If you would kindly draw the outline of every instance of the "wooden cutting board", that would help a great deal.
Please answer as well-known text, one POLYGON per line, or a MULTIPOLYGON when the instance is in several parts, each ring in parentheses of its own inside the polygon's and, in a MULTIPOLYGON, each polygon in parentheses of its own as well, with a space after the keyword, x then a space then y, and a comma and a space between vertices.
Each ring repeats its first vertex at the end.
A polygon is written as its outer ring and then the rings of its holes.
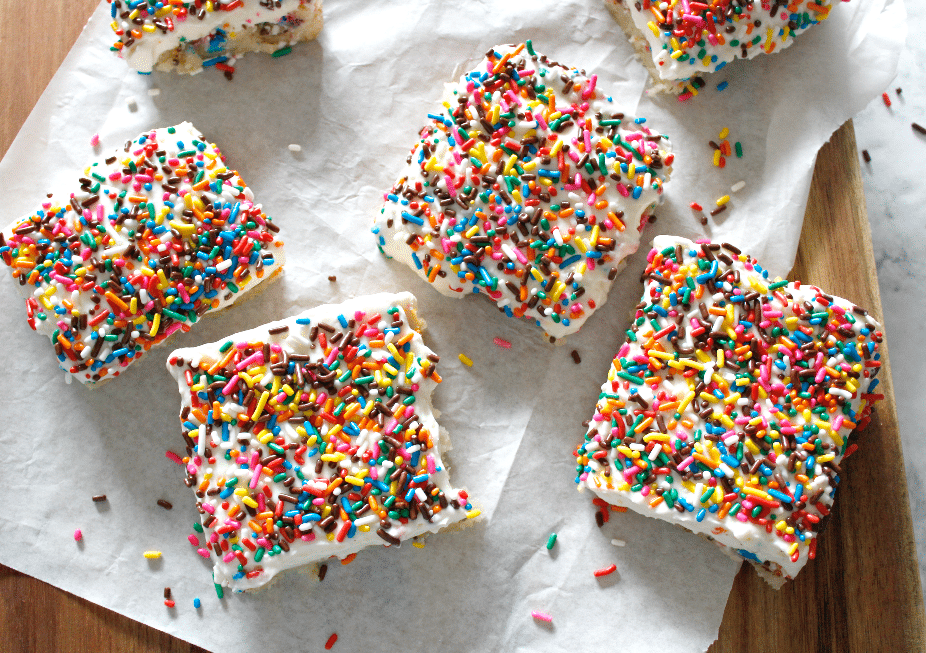
MULTIPOLYGON (((926 649, 926 626, 890 371, 885 346, 881 390, 885 396, 860 441, 861 447, 844 464, 847 470, 832 519, 819 543, 817 556, 792 583, 775 592, 746 565, 736 577, 713 653, 731 653, 777 651, 900 652, 926 649)), ((796 261, 791 277, 819 286, 869 309, 877 317, 882 311, 852 122, 839 129, 819 153, 796 261)), ((0 648, 11 653, 87 651, 199 652, 204 650, 0 565, 0 648)), ((81 30, 98 0, 75 0, 34 3, 17 0, 0 0, 0 96, 5 104, 0 120, 0 154, 4 154, 81 30)))

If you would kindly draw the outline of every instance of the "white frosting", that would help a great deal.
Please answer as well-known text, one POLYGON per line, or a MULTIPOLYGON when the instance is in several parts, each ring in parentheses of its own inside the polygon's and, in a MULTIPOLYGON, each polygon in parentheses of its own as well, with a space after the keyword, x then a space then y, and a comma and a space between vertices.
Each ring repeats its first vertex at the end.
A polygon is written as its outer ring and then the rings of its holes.
MULTIPOLYGON (((276 423, 279 428, 268 442, 269 421, 258 435, 230 423, 226 433, 214 427, 208 435, 206 425, 191 411, 182 420, 189 444, 186 466, 192 488, 206 488, 198 501, 207 540, 203 548, 215 555, 214 582, 241 591, 262 586, 283 570, 335 557, 343 558, 368 546, 390 544, 380 531, 397 541, 436 531, 479 512, 468 512, 466 498, 453 488, 440 454, 446 448, 429 401, 435 385, 433 354, 408 323, 416 308, 416 298, 407 292, 357 298, 338 305, 326 305, 203 346, 174 351, 167 367, 178 383, 184 409, 192 407, 192 392, 185 373, 220 360, 239 343, 267 343, 291 359, 304 354, 315 360, 337 361, 337 378, 331 384, 312 389, 311 370, 300 385, 291 372, 285 380, 293 392, 276 402, 287 385, 259 360, 234 365, 239 374, 250 373, 251 386, 239 379, 235 390, 213 389, 214 396, 222 399, 221 412, 225 420, 255 415, 256 408, 235 403, 259 382, 272 392, 261 413, 279 416, 301 404, 294 414, 310 418, 303 426, 289 420, 276 423), (396 507, 410 488, 416 496, 410 501, 420 506, 425 487, 441 492, 447 505, 427 518, 423 512, 403 524, 399 518, 386 518, 370 506, 370 498, 382 505, 393 489, 379 493, 372 484, 387 479, 403 461, 427 477, 414 486, 397 489, 396 507), (293 518, 291 543, 278 523, 271 542, 251 527, 266 520, 247 514, 247 500, 284 505, 293 518), (380 449, 403 402, 396 400, 383 424, 377 424, 374 404, 384 407, 390 396, 414 398, 399 419, 412 422, 390 436, 404 445, 385 456, 380 449), (344 535, 339 515, 343 498, 352 492, 357 495, 348 499, 354 510, 367 510, 354 521, 356 532, 344 535), (348 360, 365 362, 375 381, 342 376, 348 360), (342 454, 334 470, 324 463, 316 473, 326 442, 336 443, 342 454), (339 497, 334 506, 325 503, 323 490, 344 469, 347 480, 331 494, 339 497), (335 528, 327 535, 316 520, 326 504, 333 508, 335 528), (275 480, 254 465, 258 457, 287 476, 275 480), (335 332, 361 334, 347 347, 332 345, 335 332), (234 477, 246 492, 217 494, 216 489, 234 477), (255 550, 283 540, 287 549, 257 557, 255 550), (408 367, 408 353, 401 352, 405 365, 394 357, 406 339, 413 363, 408 367), (236 541, 247 564, 239 570, 240 558, 227 554, 236 541), (281 452, 285 448, 285 463, 269 463, 266 456, 281 452), (428 434, 431 448, 412 438, 412 433, 428 434), (358 325, 380 314, 372 329, 359 330, 358 325), (358 403, 343 404, 336 392, 358 399, 358 403), (231 536, 220 532, 223 525, 238 524, 231 536), (313 329, 328 336, 324 347, 320 338, 312 339, 313 329), (383 394, 358 392, 362 388, 381 388, 383 394), (351 417, 333 422, 321 414, 351 417), (355 318, 360 321, 345 329, 341 323, 355 318), (325 391, 321 406, 309 407, 325 391), (225 454, 233 449, 239 453, 226 459, 225 454), (314 507, 296 507, 311 500, 314 507), (325 331, 325 324, 335 327, 333 333, 325 331), (269 333, 285 326, 285 333, 269 333), (358 411, 350 407, 367 402, 358 411), (240 545, 244 541, 251 542, 254 548, 240 545), (222 551, 220 556, 213 553, 217 545, 222 551), (322 422, 312 427, 312 418, 322 422)), ((292 361, 301 367, 307 361, 292 361)), ((339 455, 337 449, 324 455, 339 455)))
POLYGON ((476 292, 490 296, 504 313, 536 321, 548 335, 558 338, 576 332, 607 296, 614 278, 626 257, 636 251, 646 218, 661 198, 662 184, 670 174, 673 157, 668 140, 620 110, 620 106, 597 87, 597 78, 534 55, 523 46, 501 46, 457 83, 446 86, 442 108, 435 109, 377 218, 373 229, 382 252, 407 264, 441 293, 455 298, 476 292), (517 75, 519 84, 505 81, 517 75))

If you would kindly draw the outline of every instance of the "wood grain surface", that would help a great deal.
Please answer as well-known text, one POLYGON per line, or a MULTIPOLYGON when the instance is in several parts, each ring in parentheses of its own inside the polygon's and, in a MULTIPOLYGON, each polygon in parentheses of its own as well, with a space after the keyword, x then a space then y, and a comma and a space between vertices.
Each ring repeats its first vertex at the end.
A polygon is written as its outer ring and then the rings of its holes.
MULTIPOLYGON (((817 560, 810 562, 794 582, 775 592, 746 565, 739 572, 726 606, 718 640, 711 653, 732 653, 776 651, 897 652, 926 650, 923 601, 918 572, 891 378, 886 347, 880 388, 885 396, 860 440, 860 449, 845 462, 846 472, 832 519, 819 542, 817 560)), ((849 122, 837 131, 818 156, 796 263, 791 277, 812 283, 869 309, 877 317, 882 312, 853 129, 849 122)), ((79 652, 197 652, 201 649, 0 565, 0 650, 11 653, 79 652)), ((4 155, 47 84, 76 39, 97 0, 44 1, 38 11, 30 1, 0 0, 0 96, 4 105, 0 121, 0 153, 4 155)))

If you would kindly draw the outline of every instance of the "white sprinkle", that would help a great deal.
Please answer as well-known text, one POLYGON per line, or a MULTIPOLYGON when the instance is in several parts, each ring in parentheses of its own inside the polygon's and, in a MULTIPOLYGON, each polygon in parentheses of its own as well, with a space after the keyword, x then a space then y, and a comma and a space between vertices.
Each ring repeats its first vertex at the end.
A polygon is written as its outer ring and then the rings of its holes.
POLYGON ((626 545, 626 543, 624 540, 616 539, 616 538, 611 540, 611 545, 622 547, 626 545))
POLYGON ((128 96, 126 99, 126 103, 130 111, 134 112, 137 111, 138 107, 137 101, 134 96, 128 96))
POLYGON ((746 183, 745 181, 741 180, 733 185, 731 188, 731 192, 735 193, 741 190, 745 187, 746 183))
POLYGON ((152 97, 154 97, 160 95, 161 91, 159 88, 152 88, 148 90, 148 95, 152 97))
POLYGON ((225 272, 232 264, 232 259, 226 259, 221 262, 215 266, 217 271, 221 273, 225 272))
POLYGON ((301 152, 302 148, 299 144, 288 144, 288 149, 292 152, 296 153, 297 152, 301 152))

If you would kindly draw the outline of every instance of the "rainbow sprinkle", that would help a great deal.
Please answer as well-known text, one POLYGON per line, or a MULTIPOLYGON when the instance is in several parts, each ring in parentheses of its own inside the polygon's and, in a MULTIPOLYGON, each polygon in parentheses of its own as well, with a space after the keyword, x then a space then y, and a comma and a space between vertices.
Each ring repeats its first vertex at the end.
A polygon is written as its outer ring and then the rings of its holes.
POLYGON ((816 287, 779 280, 772 281, 758 263, 733 246, 659 236, 648 258, 643 297, 626 341, 614 359, 583 444, 578 449, 577 483, 611 502, 704 534, 761 568, 767 577, 792 578, 814 554, 816 538, 832 505, 851 431, 867 423, 878 383, 880 327, 865 311, 816 287))
MULTIPOLYGON (((359 549, 376 544, 394 545, 477 514, 465 491, 452 488, 441 457, 439 430, 430 407, 430 393, 441 379, 436 370, 439 358, 425 346, 416 330, 415 299, 410 293, 359 298, 340 305, 319 307, 294 317, 235 335, 217 343, 173 352, 167 364, 182 394, 181 422, 186 443, 186 483, 195 490, 205 544, 199 551, 215 555, 214 582, 241 591, 260 586, 284 569, 338 555, 346 565, 359 549)), ((191 545, 200 547, 199 536, 190 535, 191 545)))
POLYGON ((189 122, 141 134, 115 155, 91 164, 82 173, 65 201, 43 203, 41 210, 10 225, 0 236, 0 254, 21 288, 29 327, 50 337, 61 368, 87 385, 117 376, 152 347, 179 330, 188 331, 205 313, 228 306, 263 280, 274 276, 283 262, 282 242, 275 236, 278 229, 254 201, 253 194, 236 172, 227 168, 219 148, 205 141, 189 122))
POLYGON ((493 48, 479 66, 448 88, 441 110, 431 113, 398 181, 386 195, 384 207, 373 228, 381 251, 406 263, 441 293, 456 298, 468 293, 488 295, 507 316, 531 319, 555 339, 577 331, 596 308, 603 304, 625 257, 636 251, 640 233, 662 193, 674 159, 667 138, 645 126, 645 119, 628 117, 597 85, 597 78, 550 61, 527 44, 493 48))

